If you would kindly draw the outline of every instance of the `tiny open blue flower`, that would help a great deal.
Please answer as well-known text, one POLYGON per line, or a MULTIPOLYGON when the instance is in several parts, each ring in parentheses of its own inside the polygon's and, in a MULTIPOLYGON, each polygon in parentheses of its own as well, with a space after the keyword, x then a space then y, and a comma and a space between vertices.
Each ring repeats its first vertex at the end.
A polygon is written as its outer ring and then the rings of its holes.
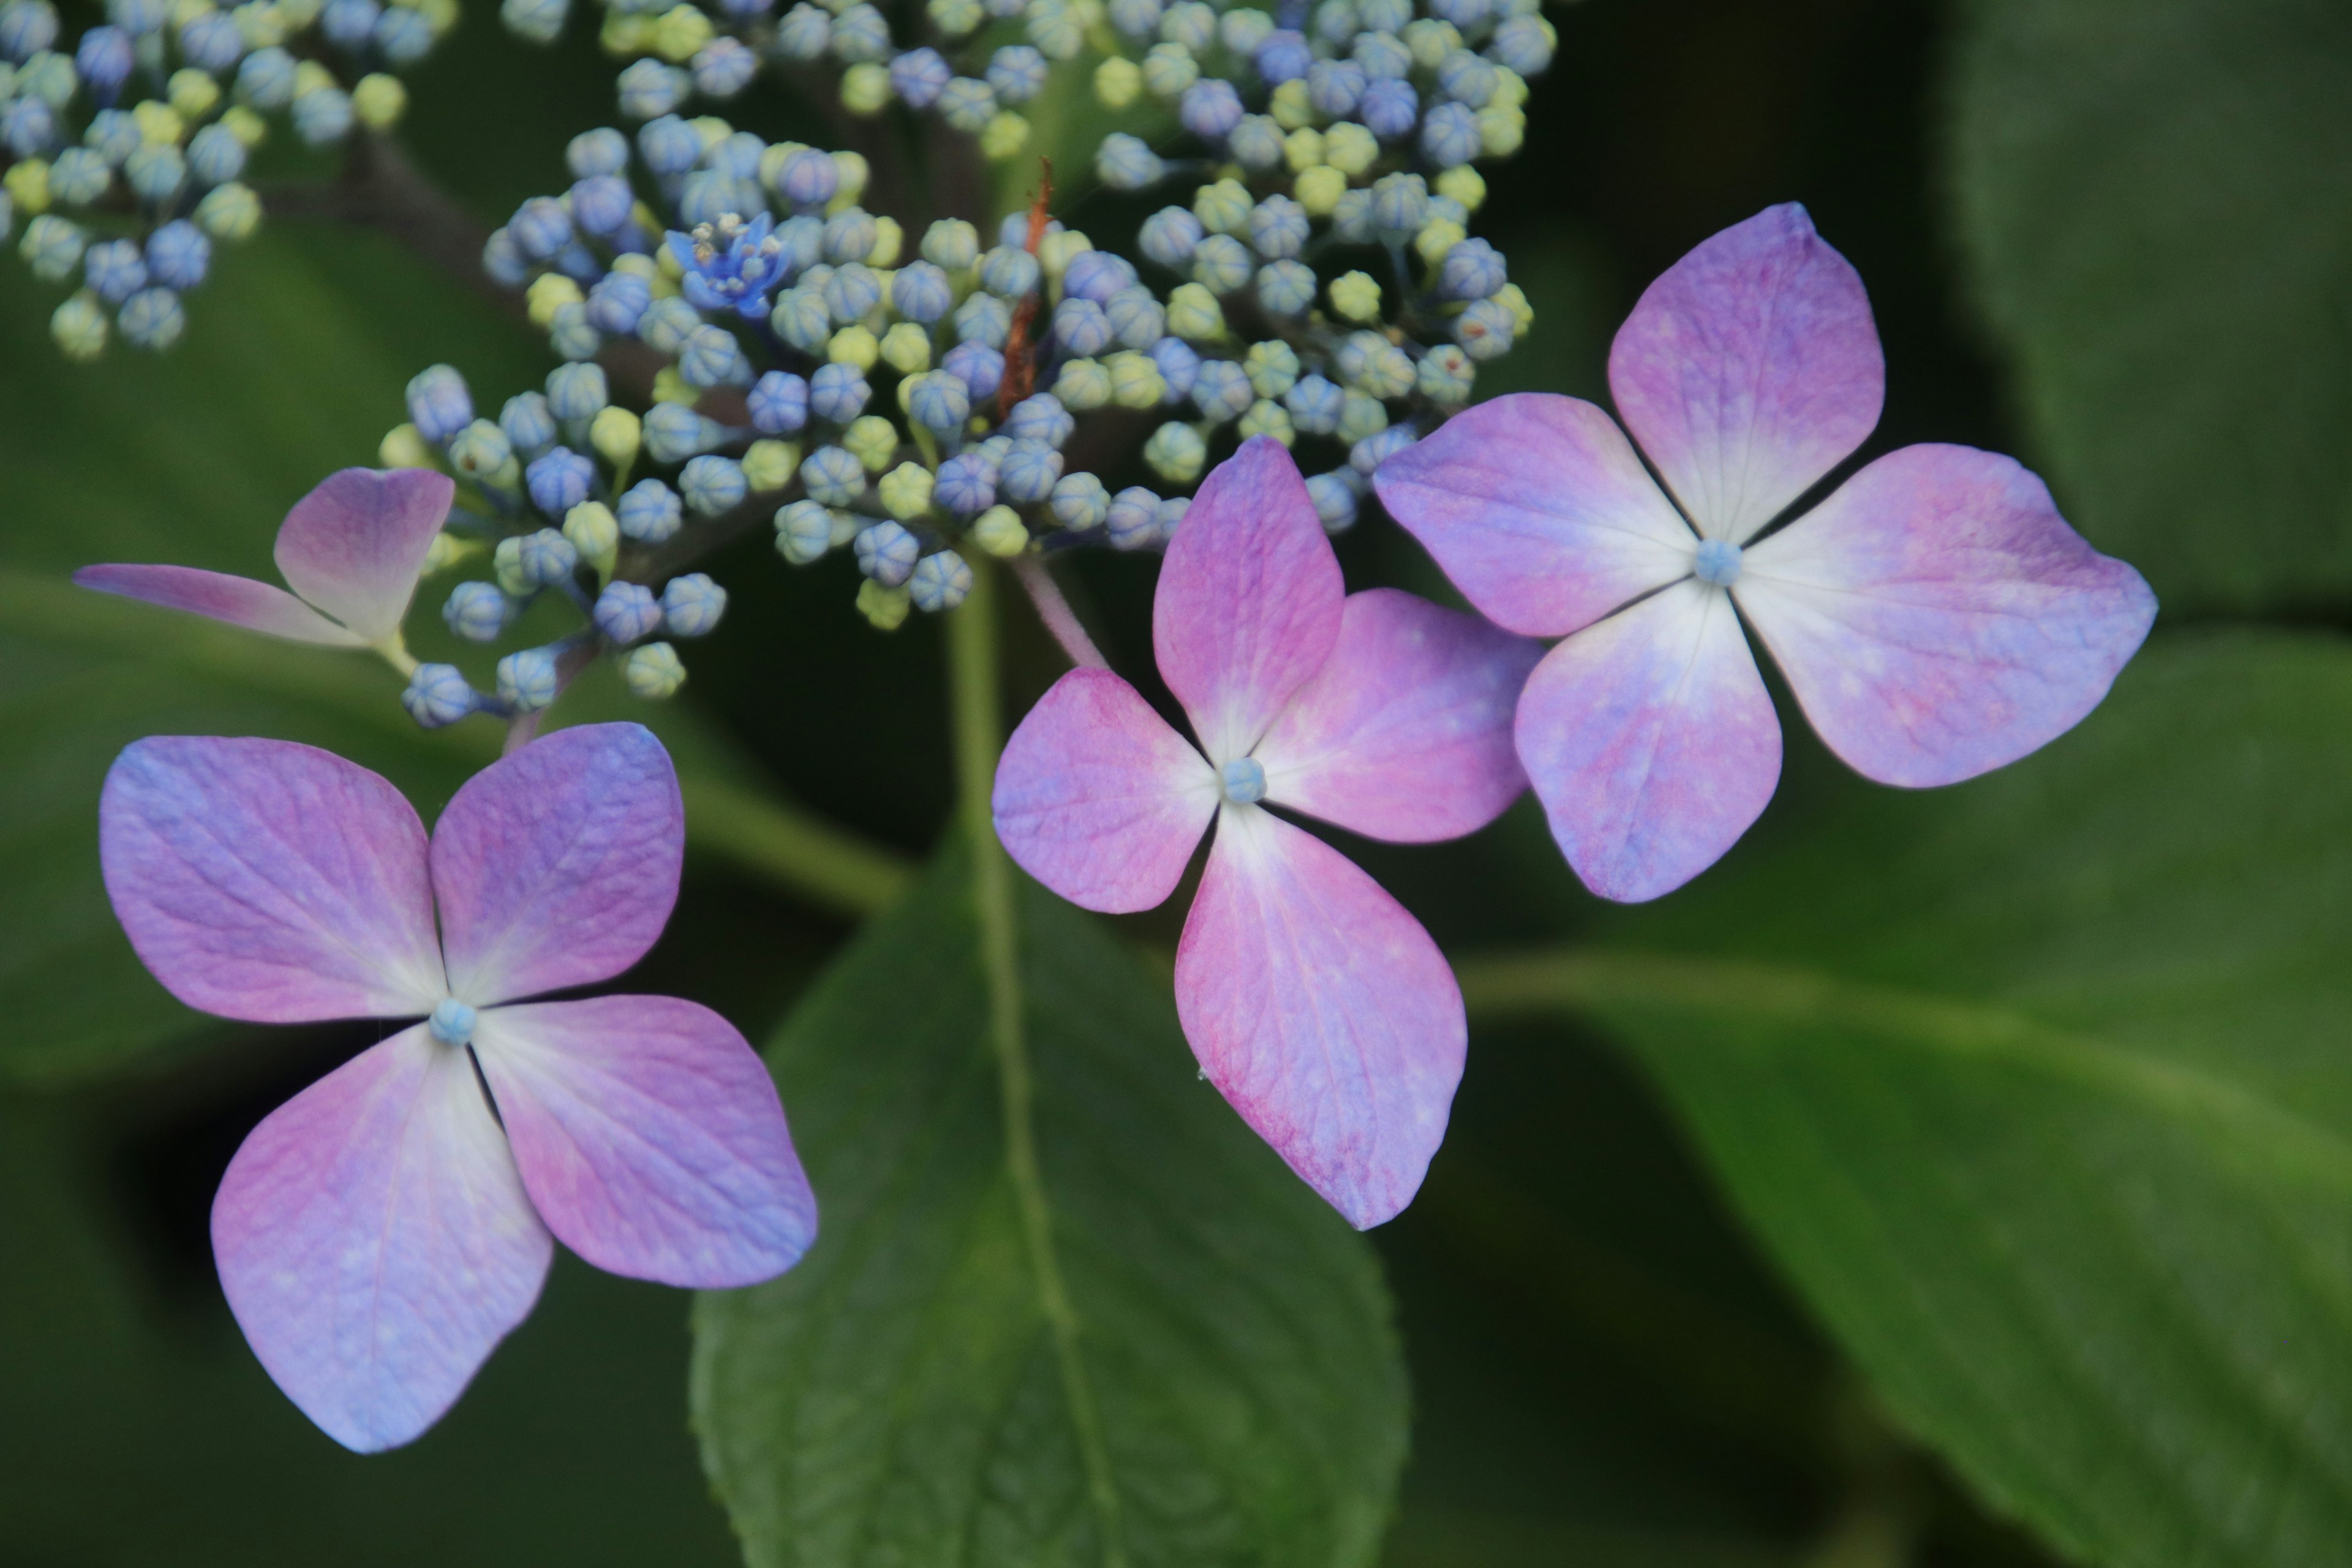
POLYGON ((687 507, 707 516, 717 516, 740 503, 748 493, 748 480, 739 461, 723 456, 707 455, 694 458, 684 465, 678 483, 687 507))
POLYGON ((872 392, 862 373, 853 363, 826 363, 816 370, 809 382, 809 408, 816 416, 845 426, 863 414, 872 392))
POLYGON ((762 374, 751 390, 747 400, 752 426, 766 435, 792 434, 805 426, 810 403, 810 384, 797 374, 782 371, 770 371, 762 374))
POLYGON ((421 728, 436 729, 455 722, 474 711, 480 700, 462 673, 455 667, 445 663, 425 663, 416 667, 400 698, 403 707, 421 728))
POLYGON ((497 586, 488 582, 469 581, 457 584, 445 603, 442 613, 446 624, 457 637, 477 643, 489 643, 498 639, 516 612, 514 603, 497 586))
POLYGON ((895 520, 882 520, 860 531, 852 542, 856 566, 865 575, 886 587, 904 586, 914 569, 922 549, 917 537, 895 520))
POLYGON ((1075 420, 1058 399, 1050 394, 1036 394, 1017 403, 1006 417, 1003 428, 1003 434, 1015 441, 1035 441, 1057 449, 1074 432, 1075 420))
POLYGON ((649 589, 637 583, 616 581, 606 585, 594 604, 592 619, 605 637, 615 644, 625 646, 653 635, 663 625, 664 614, 660 604, 649 589))
POLYGON ((451 366, 436 363, 412 378, 405 390, 405 402, 411 420, 427 441, 438 444, 446 441, 474 420, 474 408, 463 377, 451 366))
POLYGON ((534 458, 554 445, 558 433, 554 416, 546 398, 537 392, 526 392, 509 398, 502 408, 498 424, 515 451, 527 458, 534 458))
POLYGON ((1410 133, 1419 118, 1418 94, 1408 81, 1391 79, 1371 81, 1365 89, 1358 107, 1358 118, 1381 141, 1395 141, 1410 133))
POLYGON ((747 222, 731 213, 721 214, 715 221, 697 226, 690 233, 669 231, 665 242, 682 269, 680 292, 698 309, 715 311, 730 308, 744 318, 757 320, 768 313, 768 294, 784 279, 787 270, 783 242, 774 236, 772 218, 763 211, 747 222))
POLYGON ((1062 454, 1040 439, 1015 439, 1006 451, 999 468, 998 489, 1005 500, 1019 504, 1043 501, 1050 495, 1063 470, 1062 454))
POLYGON ((600 331, 618 337, 635 334, 642 317, 652 301, 651 287, 646 280, 628 273, 609 273, 590 289, 585 304, 588 321, 600 331))
POLYGON ((586 499, 596 479, 594 463, 588 458, 559 445, 530 462, 525 469, 526 485, 533 503, 542 513, 559 520, 586 499))
POLYGON ((975 516, 995 503, 995 465, 975 451, 948 458, 938 470, 933 498, 951 513, 963 517, 975 516))
POLYGON ((953 549, 942 549, 919 561, 908 582, 910 597, 917 607, 929 614, 955 608, 967 596, 972 584, 973 574, 968 563, 953 549))
POLYGON ((1004 367, 1003 353, 982 342, 966 341, 950 349, 941 361, 942 368, 964 383, 971 399, 985 399, 993 396, 1001 384, 1004 367))
POLYGON ((675 536, 682 525, 682 503, 677 494, 660 479, 647 479, 639 481, 622 496, 616 510, 616 521, 623 535, 639 543, 656 544, 675 536))

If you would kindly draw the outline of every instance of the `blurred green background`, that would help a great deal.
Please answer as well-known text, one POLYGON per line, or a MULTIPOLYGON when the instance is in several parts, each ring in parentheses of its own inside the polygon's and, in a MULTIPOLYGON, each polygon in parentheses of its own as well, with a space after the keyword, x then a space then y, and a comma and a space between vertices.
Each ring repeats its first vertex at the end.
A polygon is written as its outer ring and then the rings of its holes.
MULTIPOLYGON (((1529 805, 1465 844, 1411 851, 1347 844, 1457 955, 1559 946, 1702 956, 1662 980, 1576 979, 1578 1017, 1497 1003, 1479 1019, 1451 1134, 1419 1204, 1373 1237, 1395 1297, 1414 1397, 1409 1455, 1391 1564, 1830 1564, 2340 1562, 2352 1510, 2352 1194, 2343 939, 2352 935, 2351 664, 2340 644, 2352 582, 2352 18, 2317 0, 1592 0, 1555 12, 1561 48, 1479 221, 1538 311, 1534 334, 1481 385, 1601 395, 1608 337, 1644 282, 1699 239, 1774 201, 1801 200, 1867 280, 1890 361, 1886 419, 1864 455, 1928 438, 2019 453, 2095 543, 2142 566, 2166 605, 2157 642, 2084 731, 1997 779, 1916 798, 1861 786, 1794 721, 1780 798, 1722 869, 1651 910, 1603 910, 1561 866, 1529 805), (1852 1006, 1773 1002, 1769 977, 1801 970, 1852 982, 1852 1006), (1941 1028, 1902 997, 1975 1006, 1933 1060, 1904 1053, 1941 1028)), ((373 1037, 361 1028, 240 1029, 189 1016, 136 971, 96 883, 95 789, 116 748, 152 731, 298 735, 386 771, 431 815, 485 754, 483 734, 416 738, 383 670, 76 595, 62 578, 91 560, 173 561, 267 575, 276 521, 326 470, 370 461, 414 370, 446 359, 492 408, 551 363, 529 331, 381 231, 288 219, 217 264, 173 354, 67 366, 46 338, 52 297, 8 263, 0 326, 0 1557, 12 1563, 724 1563, 734 1551, 687 1428, 688 1298, 560 1262, 542 1304, 446 1422, 410 1450, 357 1459, 310 1427, 250 1360, 213 1281, 204 1224, 216 1176, 256 1119, 373 1037)), ((845 560, 789 570, 754 536, 711 564, 735 598, 662 731, 698 774, 773 791, 914 859, 939 842, 951 802, 939 626, 868 630, 845 560)), ((405 144, 483 222, 553 184, 570 133, 611 120, 610 64, 584 43, 528 51, 477 8, 415 79, 405 144)), ((698 848, 677 920, 630 986, 700 997, 763 1041, 849 932, 848 921, 698 848)), ((1072 585, 1118 668, 1146 672, 1150 561, 1089 555, 1072 585)), ((1375 517, 1340 543, 1349 580, 1447 592, 1414 546, 1375 517)), ((1017 615, 1010 627, 1014 711, 1057 673, 1053 647, 1017 615)), ((759 89, 735 117, 771 138, 816 135, 805 106, 759 89)), ((1146 207, 1097 198, 1063 215, 1097 236, 1122 237, 1146 207)), ((1126 930, 1164 947, 1184 900, 1126 930)))

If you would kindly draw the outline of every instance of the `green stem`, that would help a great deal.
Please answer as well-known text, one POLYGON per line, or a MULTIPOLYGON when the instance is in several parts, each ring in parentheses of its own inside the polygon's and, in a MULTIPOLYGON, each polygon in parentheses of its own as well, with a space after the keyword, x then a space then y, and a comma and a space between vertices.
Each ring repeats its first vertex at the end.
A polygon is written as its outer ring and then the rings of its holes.
POLYGON ((1007 1162, 1040 1306, 1052 1340, 1103 1546, 1105 1568, 1126 1568, 1119 1501, 1100 1418, 1092 1394, 1080 1344, 1081 1325, 1061 1274, 1037 1153, 1031 1068, 1025 1040, 1013 868, 995 836, 989 805, 992 778, 1004 737, 998 687, 997 578, 992 563, 975 559, 973 588, 963 605, 949 617, 948 646, 961 824, 973 864, 973 896, 990 1009, 990 1032, 998 1064, 1007 1162))

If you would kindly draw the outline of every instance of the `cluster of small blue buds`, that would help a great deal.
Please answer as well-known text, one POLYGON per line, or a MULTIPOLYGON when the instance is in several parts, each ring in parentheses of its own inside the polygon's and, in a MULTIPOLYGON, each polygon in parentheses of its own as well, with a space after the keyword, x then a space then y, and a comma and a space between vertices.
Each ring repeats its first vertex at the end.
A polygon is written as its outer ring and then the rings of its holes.
POLYGON ((105 20, 68 40, 52 0, 0 0, 0 241, 12 238, 37 279, 73 289, 51 314, 52 337, 70 359, 95 359, 114 336, 155 352, 172 346, 186 326, 183 296, 205 280, 215 244, 245 240, 260 224, 262 204, 244 177, 249 155, 280 121, 313 147, 339 142, 355 131, 387 132, 403 117, 408 100, 396 72, 420 61, 459 18, 458 0, 261 0, 231 7, 195 0, 108 0, 105 20))

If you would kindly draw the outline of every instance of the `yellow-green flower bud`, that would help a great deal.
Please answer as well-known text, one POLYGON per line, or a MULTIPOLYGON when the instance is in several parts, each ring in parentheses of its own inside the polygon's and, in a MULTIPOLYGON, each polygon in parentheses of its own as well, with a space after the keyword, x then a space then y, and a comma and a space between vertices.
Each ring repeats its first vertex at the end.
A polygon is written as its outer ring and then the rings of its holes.
POLYGON ((1093 86, 1096 99, 1107 108, 1123 110, 1132 105, 1140 95, 1144 85, 1141 68, 1133 61, 1122 56, 1112 56, 1103 60, 1094 72, 1093 86))
POLYGON ((1434 218, 1424 225, 1413 237, 1413 247, 1425 264, 1432 268, 1439 267, 1453 246, 1467 237, 1463 226, 1445 218, 1434 218))
POLYGON ((887 587, 870 578, 862 582, 856 596, 856 607, 877 629, 887 632, 898 629, 908 618, 911 606, 911 596, 905 587, 887 587))
POLYGON ((131 111, 133 121, 144 142, 152 145, 176 145, 185 133, 184 121, 179 113, 163 102, 149 100, 135 105, 131 111))
POLYGON ((224 111, 219 121, 240 143, 249 149, 258 147, 268 139, 268 122, 257 112, 247 105, 237 104, 224 111))
POLYGON ((1380 148, 1376 138, 1362 125, 1351 121, 1333 125, 1325 133, 1324 162, 1351 178, 1362 176, 1379 161, 1380 148))
POLYGON ((0 190, 4 190, 19 216, 29 217, 45 212, 50 205, 49 165, 47 161, 36 158, 22 160, 0 176, 0 190))
POLYGON ((1239 234, 1245 230, 1255 202, 1248 189, 1237 180, 1227 178, 1201 187, 1196 192, 1192 205, 1193 213, 1205 229, 1213 233, 1239 234))
POLYGON ((1380 400, 1363 393, 1351 390, 1345 395, 1336 433, 1339 440, 1350 446, 1387 427, 1389 421, 1385 406, 1380 400))
POLYGON ((578 283, 568 276, 551 272, 534 279, 526 294, 528 314, 533 323, 542 329, 551 326, 556 311, 565 305, 582 303, 584 296, 578 283))
POLYGON ((1110 378, 1111 402, 1123 408, 1144 410, 1159 406, 1166 395, 1166 380, 1156 362, 1147 354, 1132 351, 1124 351, 1112 354, 1104 363, 1110 378))
POLYGON ((566 513, 562 532, 601 578, 609 575, 614 566, 620 536, 616 519, 608 507, 598 501, 589 500, 575 505, 566 513))
POLYGON ((389 131, 404 117, 407 104, 407 89, 398 78, 382 72, 363 76, 352 90, 353 116, 367 129, 378 132, 389 131))
POLYGON ((1065 361, 1059 368, 1053 389, 1054 395, 1071 412, 1083 412, 1103 407, 1110 401, 1113 388, 1109 374, 1100 363, 1091 358, 1081 357, 1065 361))
POLYGON ((1304 79, 1295 79, 1278 85, 1271 95, 1269 111, 1278 126, 1287 132, 1312 124, 1316 117, 1307 83, 1304 79))
POLYGON ((1475 212, 1482 205, 1486 194, 1486 183, 1475 166, 1464 163, 1447 170, 1439 175, 1435 183, 1436 193, 1457 202, 1468 212, 1475 212))
POLYGON ((109 318, 95 295, 85 289, 62 301, 52 315, 51 332, 60 349, 69 359, 85 362, 96 359, 103 353, 109 334, 109 318))
POLYGON ((652 391, 652 400, 658 404, 676 404, 690 407, 700 399, 701 390, 687 381, 677 365, 666 365, 656 374, 652 391))
POLYGON ((840 444, 859 460, 868 473, 879 475, 896 456, 899 443, 898 431, 889 420, 879 416, 866 415, 852 422, 844 432, 840 444))
POLYGON ((340 90, 341 84, 332 70, 317 60, 305 59, 299 63, 296 69, 291 98, 299 99, 313 91, 323 89, 340 90))
POLYGON ((851 151, 843 151, 831 153, 835 167, 836 187, 835 195, 826 206, 828 215, 841 211, 858 204, 870 181, 871 175, 870 164, 864 155, 851 151))
POLYGON ((419 575, 429 576, 449 569, 479 552, 481 547, 478 542, 464 539, 445 530, 436 533, 430 545, 419 575))
POLYGON ((882 505, 890 516, 903 522, 921 517, 929 510, 935 479, 930 470, 918 462, 900 463, 881 477, 877 488, 882 505))
POLYGON ((1381 313, 1381 288, 1376 281, 1362 270, 1350 270, 1333 281, 1328 289, 1333 310, 1343 319, 1361 322, 1377 321, 1381 313))
POLYGON ((1050 279, 1060 279, 1076 256, 1094 248, 1091 241, 1085 234, 1071 230, 1046 233, 1041 239, 1036 253, 1045 276, 1050 279))
POLYGON ((1517 324, 1517 336, 1524 336, 1535 321, 1535 314, 1518 284, 1507 284, 1491 298, 1510 311, 1517 324))
POLYGON ((876 62, 857 62, 846 68, 842 79, 841 103, 853 115, 868 116, 876 114, 888 103, 890 93, 890 83, 887 68, 876 62))
POLYGON ((194 220, 213 238, 232 243, 247 238, 257 229, 261 217, 260 201, 251 188, 241 182, 228 182, 211 190, 197 203, 194 220))
POLYGON ((1489 101, 1489 105, 1509 108, 1522 108, 1529 96, 1529 86, 1524 77, 1510 68, 1498 65, 1496 68, 1496 89, 1489 101))
POLYGON ((1030 125, 1024 116, 1010 110, 1000 110, 988 121, 981 132, 979 142, 983 156, 992 161, 1003 162, 1018 155, 1025 145, 1029 136, 1030 125))
POLYGON ((1225 325, 1218 300, 1204 286, 1190 282, 1177 286, 1169 296, 1166 310, 1168 331, 1174 335, 1191 342, 1215 342, 1225 336, 1225 325))
POLYGON ((656 51, 673 64, 685 64, 711 39, 714 29, 709 16, 692 5, 680 4, 665 12, 657 20, 653 30, 652 44, 656 51))
POLYGON ((866 258, 866 265, 877 269, 891 268, 898 265, 904 247, 904 229, 898 220, 886 215, 875 217, 876 237, 874 244, 866 258))
POLYGON ((753 492, 772 492, 786 488, 797 468, 803 454, 796 444, 774 438, 764 438, 751 442, 740 462, 748 488, 753 492))
POLYGON ((1507 157, 1516 153, 1523 144, 1526 122, 1525 111, 1520 109, 1491 105, 1478 112, 1477 118, 1483 148, 1486 155, 1493 157, 1507 157))
POLYGON ((214 78, 200 69, 185 68, 173 73, 166 85, 166 96, 171 108, 185 121, 198 121, 207 116, 219 101, 221 90, 214 78))
POLYGON ((1294 183, 1293 194, 1310 218, 1328 218, 1335 210, 1340 197, 1348 188, 1348 176, 1328 163, 1303 170, 1294 183))
POLYGON ((881 339, 878 352, 882 360, 903 375, 912 375, 929 369, 931 362, 931 344, 928 330, 916 322, 901 321, 890 327, 881 339))
POLYGON ((413 423, 402 423, 385 434, 379 447, 379 463, 385 468, 426 468, 438 467, 437 457, 413 423))
POLYGON ((633 649, 624 666, 625 680, 633 693, 643 699, 657 700, 672 697, 685 682, 688 675, 673 646, 667 642, 653 642, 633 649))
POLYGON ((616 58, 625 58, 647 52, 652 47, 656 19, 639 14, 625 14, 617 10, 608 10, 599 32, 599 45, 609 54, 616 58))
POLYGON ((1452 24, 1433 17, 1423 17, 1406 25, 1402 33, 1402 38, 1412 54, 1416 65, 1425 71, 1435 71, 1446 58, 1462 45, 1461 34, 1452 24))
POLYGON ((971 542, 988 553, 1002 558, 1009 558, 1023 552, 1029 542, 1028 531, 1016 512, 1007 506, 999 504, 986 510, 971 523, 968 536, 971 542))
POLYGON ((835 331, 827 342, 826 354, 830 362, 852 365, 862 373, 871 369, 879 358, 879 343, 874 333, 862 324, 854 324, 835 331))
POLYGON ((1262 398, 1252 405, 1238 422, 1237 432, 1245 440, 1259 435, 1271 436, 1287 447, 1295 443, 1296 434, 1290 416, 1279 403, 1262 398))
POLYGON ((590 426, 590 444, 601 458, 617 469, 632 464, 640 450, 642 440, 641 420, 635 413, 616 405, 609 405, 595 416, 590 426))

